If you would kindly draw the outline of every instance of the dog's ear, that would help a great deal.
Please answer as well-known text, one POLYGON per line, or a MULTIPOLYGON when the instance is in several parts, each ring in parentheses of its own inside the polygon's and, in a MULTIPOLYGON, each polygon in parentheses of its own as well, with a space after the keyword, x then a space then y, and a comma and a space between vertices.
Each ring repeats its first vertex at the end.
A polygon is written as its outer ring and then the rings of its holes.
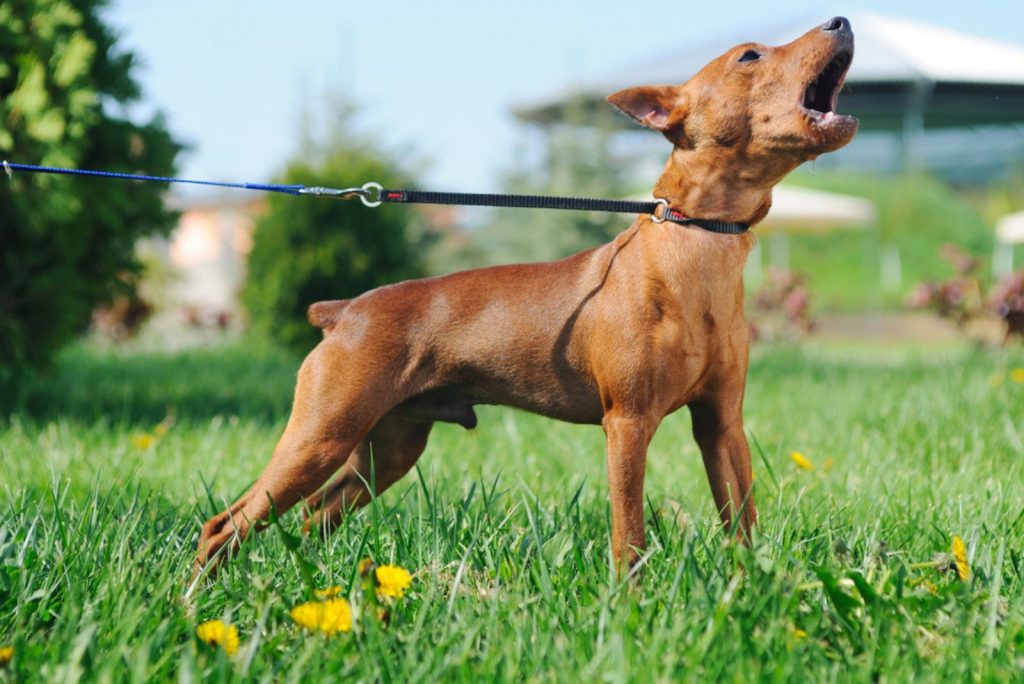
POLYGON ((661 132, 671 139, 673 133, 681 129, 686 113, 686 97, 677 86, 639 86, 618 91, 607 98, 608 102, 643 125, 661 132))

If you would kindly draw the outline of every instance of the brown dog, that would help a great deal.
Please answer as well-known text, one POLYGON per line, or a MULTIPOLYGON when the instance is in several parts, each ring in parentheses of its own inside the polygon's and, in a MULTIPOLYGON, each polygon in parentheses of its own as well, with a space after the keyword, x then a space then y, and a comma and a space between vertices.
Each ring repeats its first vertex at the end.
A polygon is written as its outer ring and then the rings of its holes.
MULTIPOLYGON (((750 234, 724 235, 641 216, 612 242, 556 262, 494 267, 381 287, 352 300, 320 302, 309 308, 310 321, 324 330, 324 338, 300 367, 291 418, 267 468, 249 490, 227 510, 204 523, 198 549, 197 572, 224 547, 233 551, 253 526, 305 499, 316 526, 329 531, 347 510, 367 503, 372 459, 375 490, 382 493, 416 464, 435 420, 475 427, 475 404, 502 404, 566 421, 602 425, 606 435, 614 555, 628 565, 644 545, 643 488, 647 447, 663 417, 687 405, 722 522, 746 538, 757 517, 751 495, 751 462, 741 418, 749 349, 741 271, 754 240, 750 234)), ((713 61, 683 86, 643 86, 616 92, 608 101, 643 124, 663 133, 675 147, 653 194, 686 216, 752 224, 762 219, 770 208, 772 187, 802 162, 845 145, 857 130, 857 120, 832 111, 854 51, 849 21, 836 17, 783 47, 742 44, 713 61)))

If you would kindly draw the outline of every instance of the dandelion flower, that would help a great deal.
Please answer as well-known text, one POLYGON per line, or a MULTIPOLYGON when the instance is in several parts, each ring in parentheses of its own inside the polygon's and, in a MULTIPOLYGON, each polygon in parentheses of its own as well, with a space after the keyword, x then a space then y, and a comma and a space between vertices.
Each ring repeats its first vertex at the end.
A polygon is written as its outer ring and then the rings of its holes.
POLYGON ((200 624, 196 630, 197 637, 203 642, 214 647, 220 646, 229 657, 237 652, 239 645, 239 639, 237 630, 233 625, 229 625, 219 620, 212 620, 200 624))
POLYGON ((131 442, 135 448, 141 451, 147 450, 152 447, 156 440, 153 436, 147 433, 134 435, 131 442))
POLYGON ((316 597, 322 600, 334 598, 340 595, 341 591, 341 587, 337 585, 314 591, 316 596, 316 597))
POLYGON ((319 630, 326 636, 331 636, 341 632, 351 631, 352 621, 351 609, 347 600, 340 598, 334 598, 325 601, 304 603, 294 607, 290 612, 292 619, 303 628, 313 631, 319 630))
POLYGON ((1009 373, 1009 377, 1012 382, 1020 384, 1024 382, 1024 367, 1013 368, 1009 373))
POLYGON ((795 640, 804 640, 807 636, 807 632, 803 630, 798 628, 794 628, 792 632, 792 636, 793 636, 795 640))
POLYGON ((378 595, 395 598, 400 598, 404 595, 404 591, 411 585, 411 576, 408 571, 400 567, 392 565, 384 565, 376 568, 376 577, 378 584, 377 591, 378 595))
POLYGON ((802 453, 798 451, 792 451, 790 454, 790 458, 798 468, 809 471, 814 470, 814 467, 810 460, 802 453))
POLYGON ((305 629, 314 630, 318 630, 323 612, 323 604, 320 602, 308 602, 293 607, 290 613, 291 619, 305 629))
POLYGON ((958 578, 962 581, 966 581, 970 579, 971 575, 971 569, 968 562, 966 547, 962 539, 958 536, 954 535, 952 539, 951 551, 955 562, 955 566, 958 578))
POLYGON ((320 626, 320 630, 326 635, 331 635, 341 632, 346 632, 352 629, 352 616, 350 607, 348 601, 344 599, 332 599, 323 603, 323 611, 320 626))
POLYGON ((1002 373, 995 373, 989 376, 988 382, 991 387, 997 388, 1003 385, 1004 381, 1004 377, 1002 373))
POLYGON ((5 666, 13 659, 14 650, 12 646, 5 646, 0 648, 0 668, 5 666))

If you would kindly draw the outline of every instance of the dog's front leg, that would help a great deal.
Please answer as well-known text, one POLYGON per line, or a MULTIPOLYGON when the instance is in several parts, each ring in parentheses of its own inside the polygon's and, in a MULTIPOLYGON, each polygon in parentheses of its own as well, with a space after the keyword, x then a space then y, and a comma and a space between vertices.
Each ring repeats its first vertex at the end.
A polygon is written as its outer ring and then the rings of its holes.
POLYGON ((643 508, 643 490, 647 449, 658 423, 647 416, 610 412, 605 415, 602 422, 606 435, 606 448, 608 475, 612 513, 612 546, 613 554, 622 571, 627 570, 638 558, 637 550, 645 547, 643 508))
POLYGON ((757 516, 752 493, 752 473, 749 447, 743 431, 741 410, 742 402, 742 392, 738 392, 740 396, 690 404, 694 436, 700 448, 716 506, 725 527, 736 534, 742 541, 749 542, 752 528, 756 523, 757 516))

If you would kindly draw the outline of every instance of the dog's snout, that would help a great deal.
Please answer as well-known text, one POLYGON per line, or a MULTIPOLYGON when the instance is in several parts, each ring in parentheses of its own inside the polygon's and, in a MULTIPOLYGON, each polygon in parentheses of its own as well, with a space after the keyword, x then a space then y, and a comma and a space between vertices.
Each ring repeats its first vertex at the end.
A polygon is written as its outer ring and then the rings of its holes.
POLYGON ((822 29, 827 32, 832 32, 836 31, 845 32, 849 32, 851 29, 850 21, 846 18, 841 16, 837 16, 830 19, 822 25, 822 29))

